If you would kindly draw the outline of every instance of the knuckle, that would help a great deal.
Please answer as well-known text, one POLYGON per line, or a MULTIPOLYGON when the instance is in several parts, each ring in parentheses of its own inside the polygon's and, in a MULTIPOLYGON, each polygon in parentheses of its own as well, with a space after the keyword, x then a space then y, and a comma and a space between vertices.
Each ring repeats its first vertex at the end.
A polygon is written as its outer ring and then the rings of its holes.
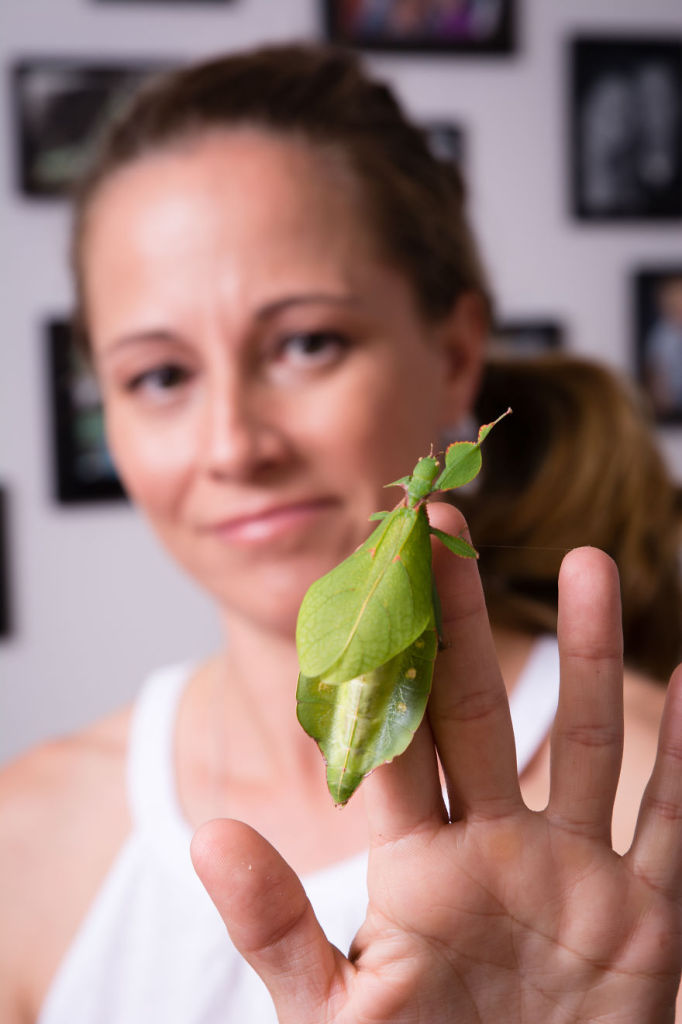
POLYGON ((548 818, 551 822, 552 826, 569 835, 590 836, 597 837, 603 835, 604 827, 600 816, 595 814, 595 808, 589 804, 582 808, 582 814, 575 808, 572 813, 561 811, 550 805, 548 812, 548 818))
POLYGON ((580 646, 564 646, 562 653, 565 661, 575 662, 579 664, 589 664, 593 671, 598 670, 602 665, 605 670, 610 670, 614 664, 620 665, 622 657, 622 649, 619 643, 599 638, 594 638, 590 641, 582 639, 580 646))
POLYGON ((622 730, 611 723, 602 723, 587 722, 583 723, 573 723, 565 725, 559 728, 559 738, 573 745, 588 749, 596 749, 612 747, 621 743, 622 737, 622 730))
POLYGON ((447 707, 443 708, 443 716, 459 723, 477 721, 485 719, 500 711, 506 705, 506 697, 504 693, 488 689, 482 689, 466 692, 450 699, 447 707))
POLYGON ((662 738, 660 742, 659 747, 659 756, 665 760, 676 763, 682 763, 682 744, 669 739, 662 738))
POLYGON ((658 797, 649 797, 647 800, 648 810, 660 818, 669 822, 678 823, 682 821, 682 807, 678 802, 658 797))

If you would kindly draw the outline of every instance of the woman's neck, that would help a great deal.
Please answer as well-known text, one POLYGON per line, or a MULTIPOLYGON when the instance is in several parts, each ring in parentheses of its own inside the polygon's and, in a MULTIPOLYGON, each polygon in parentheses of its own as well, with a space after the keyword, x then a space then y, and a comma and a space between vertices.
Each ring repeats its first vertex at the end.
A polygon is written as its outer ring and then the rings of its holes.
POLYGON ((221 687, 229 694, 230 706, 236 711, 243 727, 248 731, 248 740, 259 753, 260 763, 268 770, 278 771, 307 768, 312 757, 320 758, 316 748, 303 731, 296 717, 296 691, 299 669, 296 648, 292 637, 270 630, 258 630, 247 624, 231 622, 229 626, 228 642, 218 670, 222 673, 221 687))
POLYGON ((194 676, 181 700, 176 752, 178 798, 185 818, 194 826, 214 817, 234 817, 247 822, 273 843, 299 871, 308 872, 365 849, 368 840, 362 799, 353 800, 341 811, 335 807, 327 790, 323 759, 315 742, 305 734, 296 717, 297 656, 294 641, 271 633, 239 628, 239 624, 230 623, 229 642, 224 652, 204 664, 194 676))
POLYGON ((319 775, 320 755, 316 745, 303 731, 296 717, 297 655, 293 638, 265 628, 259 629, 248 623, 230 620, 226 625, 228 635, 225 649, 203 665, 190 682, 180 706, 179 740, 182 744, 181 763, 196 764, 198 773, 211 788, 232 788, 239 779, 248 780, 249 785, 267 787, 272 779, 288 779, 299 787, 312 775, 319 775))

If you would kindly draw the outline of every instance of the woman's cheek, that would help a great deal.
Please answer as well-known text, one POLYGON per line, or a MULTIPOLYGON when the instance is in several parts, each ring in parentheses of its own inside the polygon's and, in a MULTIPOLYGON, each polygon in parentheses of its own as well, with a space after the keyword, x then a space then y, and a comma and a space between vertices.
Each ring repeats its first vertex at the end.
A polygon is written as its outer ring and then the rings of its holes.
POLYGON ((150 513, 161 513, 175 502, 188 481, 195 459, 195 446, 192 430, 154 428, 147 425, 144 429, 139 429, 127 419, 112 416, 108 423, 108 437, 113 460, 125 487, 132 500, 150 513))

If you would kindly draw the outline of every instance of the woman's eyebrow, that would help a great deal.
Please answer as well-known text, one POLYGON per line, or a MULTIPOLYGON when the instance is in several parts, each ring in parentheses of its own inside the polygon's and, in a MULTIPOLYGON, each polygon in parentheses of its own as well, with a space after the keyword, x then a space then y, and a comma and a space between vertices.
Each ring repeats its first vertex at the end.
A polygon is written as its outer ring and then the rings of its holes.
POLYGON ((178 342, 180 338, 169 329, 151 327, 119 335, 102 348, 101 356, 105 358, 109 355, 133 345, 146 342, 178 342))
MULTIPOLYGON (((283 297, 264 304, 256 310, 254 316, 257 321, 266 320, 291 307, 318 304, 329 304, 347 307, 357 307, 361 305, 362 299, 354 293, 339 293, 321 292, 302 293, 283 297)), ((150 327, 125 333, 115 338, 103 348, 101 354, 104 358, 130 346, 147 342, 172 342, 177 343, 183 339, 171 330, 161 327, 150 327)))
POLYGON ((255 319, 264 320, 294 306, 314 304, 331 304, 345 306, 357 306, 361 304, 361 300, 359 296, 353 293, 317 292, 290 295, 265 304, 256 310, 255 319))

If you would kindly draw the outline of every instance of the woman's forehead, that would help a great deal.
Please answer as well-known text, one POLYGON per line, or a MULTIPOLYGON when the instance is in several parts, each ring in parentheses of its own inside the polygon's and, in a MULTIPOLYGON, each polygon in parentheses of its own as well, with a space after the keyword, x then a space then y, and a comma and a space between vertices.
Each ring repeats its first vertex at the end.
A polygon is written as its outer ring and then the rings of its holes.
POLYGON ((106 333, 126 331, 143 320, 168 317, 172 320, 194 319, 199 310, 220 310, 223 323, 253 316, 258 309, 294 296, 317 294, 331 296, 336 305, 380 311, 389 292, 396 301, 396 287, 411 294, 403 299, 412 304, 411 289, 398 271, 378 253, 352 190, 340 185, 341 175, 321 173, 317 152, 299 144, 286 145, 263 134, 245 133, 212 137, 190 146, 157 153, 125 168, 107 183, 93 208, 85 239, 83 285, 95 335, 106 325, 106 333))
POLYGON ((113 200, 119 205, 134 201, 141 192, 147 200, 155 195, 201 188, 211 202, 218 204, 221 200, 245 203, 253 201, 261 206, 279 202, 284 207, 301 206, 310 209, 319 204, 342 206, 346 212, 360 200, 361 188, 341 154, 330 147, 322 147, 299 136, 271 132, 261 128, 243 126, 235 129, 205 130, 144 154, 112 172, 100 185, 90 205, 97 212, 113 200))
POLYGON ((86 263, 95 251, 98 258, 115 244, 123 251, 135 245, 148 252, 181 242, 188 253, 197 243, 240 244, 244 258, 249 254, 243 245, 262 246, 261 259, 271 260, 282 245, 301 252, 313 248, 316 259, 351 246, 359 258, 363 249, 374 252, 378 250, 359 198, 359 189, 351 174, 330 153, 298 139, 247 128, 231 131, 211 132, 144 156, 118 170, 103 184, 93 200, 84 235, 86 263))

